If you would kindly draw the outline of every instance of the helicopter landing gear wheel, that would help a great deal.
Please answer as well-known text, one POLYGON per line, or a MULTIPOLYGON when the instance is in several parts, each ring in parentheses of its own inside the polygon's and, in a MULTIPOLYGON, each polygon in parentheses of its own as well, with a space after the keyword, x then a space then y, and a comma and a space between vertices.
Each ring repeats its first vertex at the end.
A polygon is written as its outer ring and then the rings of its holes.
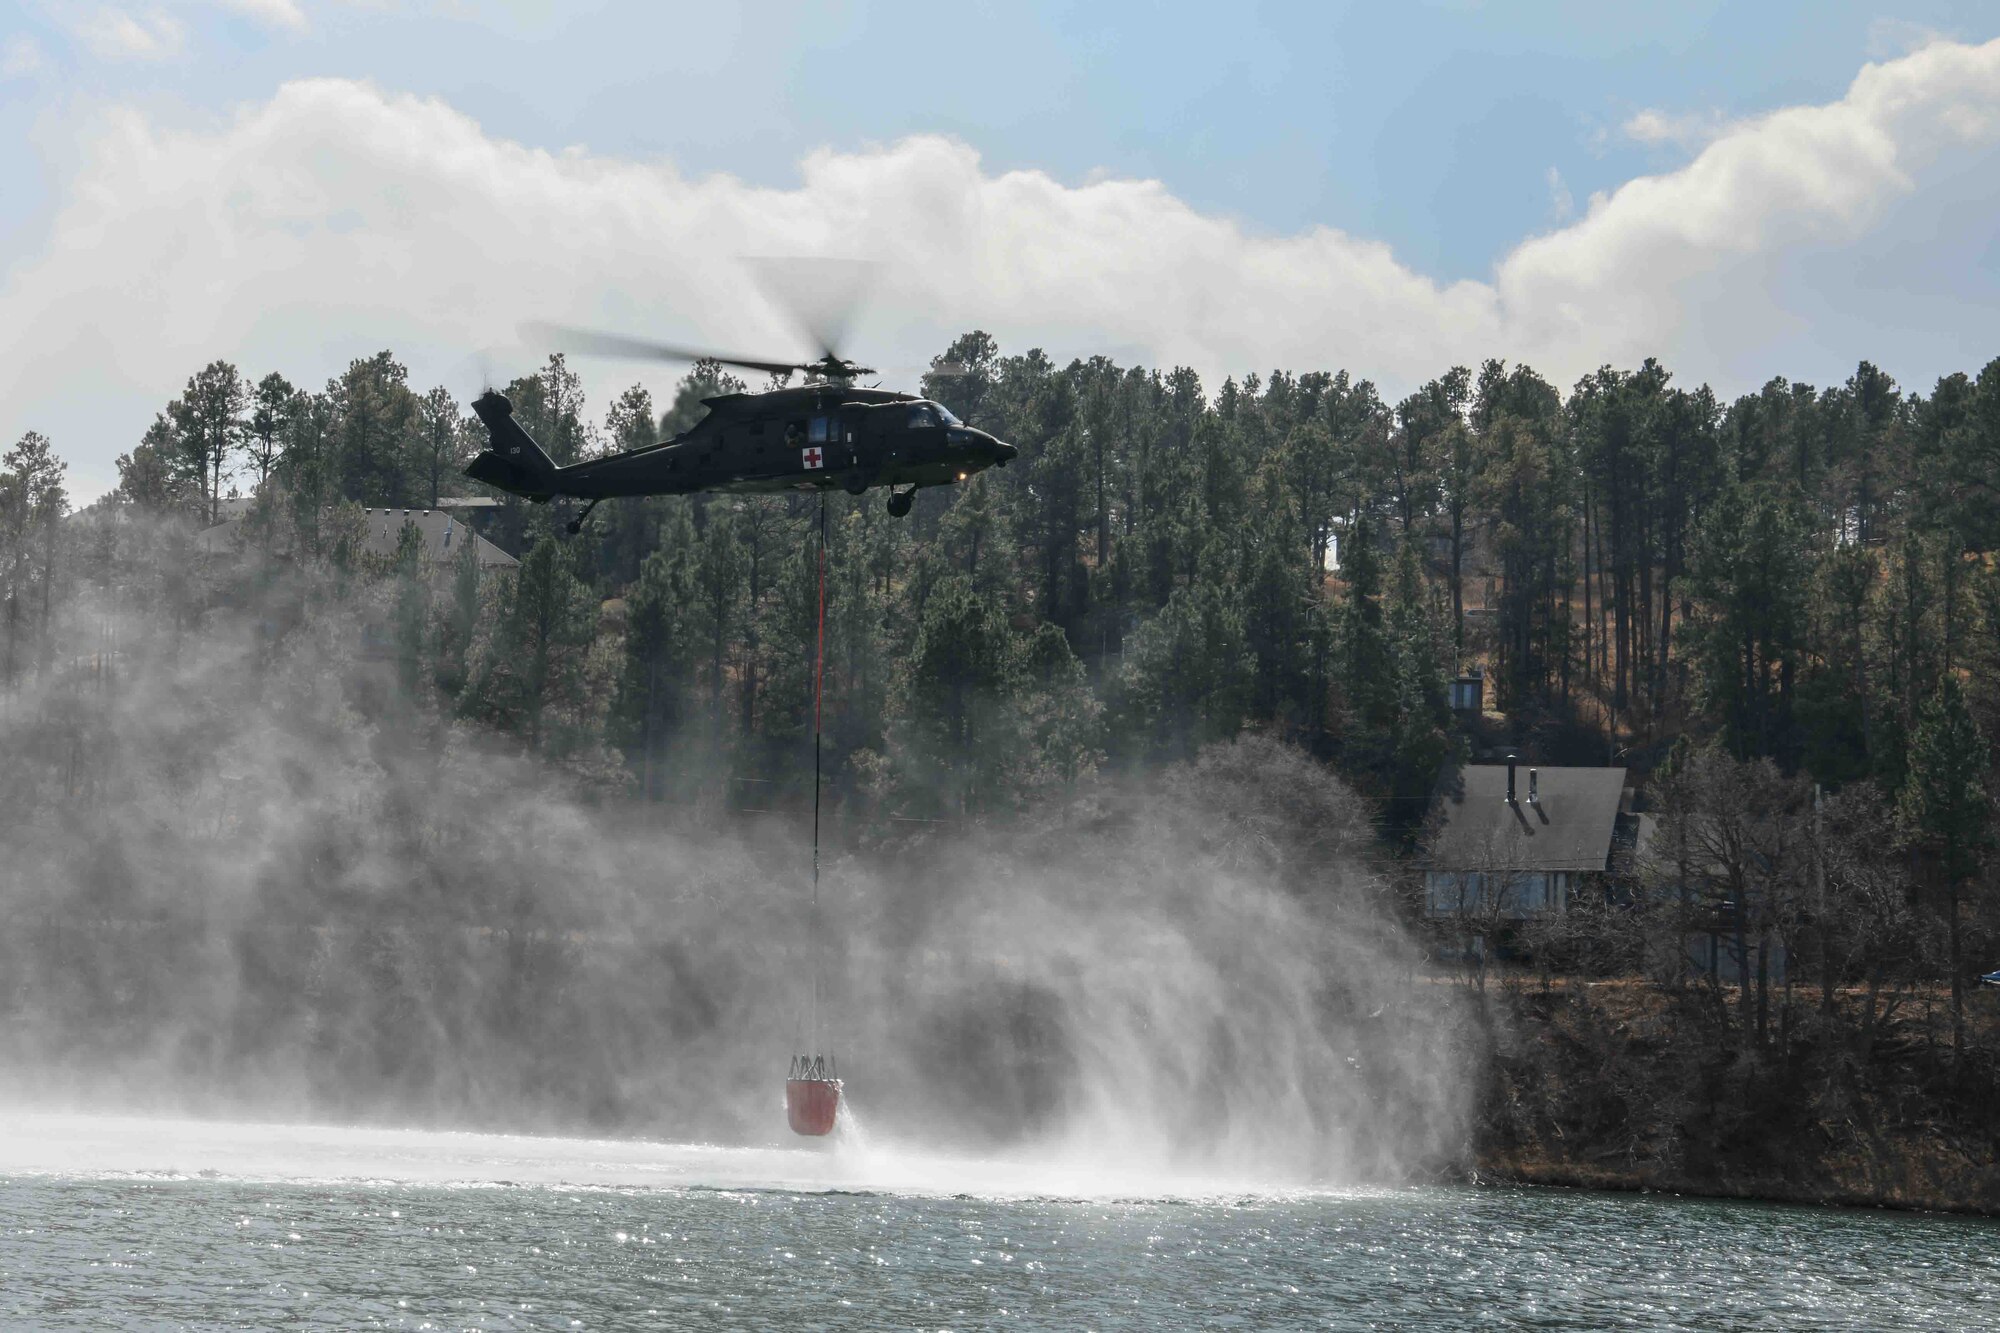
POLYGON ((915 493, 915 487, 905 492, 890 491, 887 502, 887 510, 890 516, 900 518, 908 515, 911 509, 915 493))
POLYGON ((843 478, 842 487, 848 494, 859 497, 868 489, 868 479, 858 471, 854 471, 843 478))

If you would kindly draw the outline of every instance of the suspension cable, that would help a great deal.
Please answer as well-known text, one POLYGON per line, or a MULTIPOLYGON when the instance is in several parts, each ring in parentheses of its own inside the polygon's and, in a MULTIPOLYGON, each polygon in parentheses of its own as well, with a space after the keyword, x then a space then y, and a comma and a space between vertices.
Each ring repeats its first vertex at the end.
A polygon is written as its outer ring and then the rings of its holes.
POLYGON ((817 572, 817 618, 814 687, 814 764, 811 891, 810 912, 812 995, 810 1036, 814 1053, 820 1052, 819 1014, 821 983, 821 958, 819 909, 821 788, 822 784, 822 724, 826 583, 827 522, 825 493, 822 489, 819 493, 817 572))

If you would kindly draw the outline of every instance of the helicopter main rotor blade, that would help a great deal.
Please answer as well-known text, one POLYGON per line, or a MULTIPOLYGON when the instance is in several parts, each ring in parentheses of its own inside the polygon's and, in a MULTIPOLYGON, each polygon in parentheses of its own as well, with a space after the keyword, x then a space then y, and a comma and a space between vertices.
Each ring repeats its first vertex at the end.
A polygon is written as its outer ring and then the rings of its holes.
POLYGON ((934 376, 945 378, 961 376, 973 373, 972 368, 959 362, 940 362, 932 364, 895 364, 882 367, 877 370, 869 370, 857 373, 880 373, 898 376, 934 376))
POLYGON ((883 265, 871 260, 777 256, 769 257, 745 257, 742 261, 764 294, 801 332, 810 338, 823 356, 841 360, 841 347, 849 326, 883 265))
POLYGON ((556 343, 562 350, 582 355, 636 359, 692 362, 707 360, 734 367, 772 374, 784 374, 809 368, 801 362, 759 360, 624 335, 551 324, 536 323, 525 326, 523 332, 532 339, 556 343))

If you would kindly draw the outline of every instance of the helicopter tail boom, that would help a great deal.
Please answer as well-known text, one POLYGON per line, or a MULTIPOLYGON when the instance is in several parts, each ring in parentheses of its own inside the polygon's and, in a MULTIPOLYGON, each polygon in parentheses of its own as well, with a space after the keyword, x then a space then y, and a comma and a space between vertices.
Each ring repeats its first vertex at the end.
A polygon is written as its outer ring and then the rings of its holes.
POLYGON ((474 411, 489 433, 490 443, 466 469, 466 476, 537 502, 546 501, 556 493, 555 480, 557 468, 547 454, 515 420, 511 403, 502 395, 489 389, 472 404, 474 411))

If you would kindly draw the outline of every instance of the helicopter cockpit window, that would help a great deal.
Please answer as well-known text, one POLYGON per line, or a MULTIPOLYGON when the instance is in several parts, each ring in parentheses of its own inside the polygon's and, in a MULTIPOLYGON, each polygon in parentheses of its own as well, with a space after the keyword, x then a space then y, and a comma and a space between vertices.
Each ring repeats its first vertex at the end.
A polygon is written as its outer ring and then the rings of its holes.
POLYGON ((953 427, 963 426, 963 422, 941 403, 932 403, 930 405, 944 426, 953 427))
POLYGON ((938 419, 934 414, 933 405, 927 402, 918 402, 910 406, 907 424, 910 429, 932 428, 938 425, 938 419))

